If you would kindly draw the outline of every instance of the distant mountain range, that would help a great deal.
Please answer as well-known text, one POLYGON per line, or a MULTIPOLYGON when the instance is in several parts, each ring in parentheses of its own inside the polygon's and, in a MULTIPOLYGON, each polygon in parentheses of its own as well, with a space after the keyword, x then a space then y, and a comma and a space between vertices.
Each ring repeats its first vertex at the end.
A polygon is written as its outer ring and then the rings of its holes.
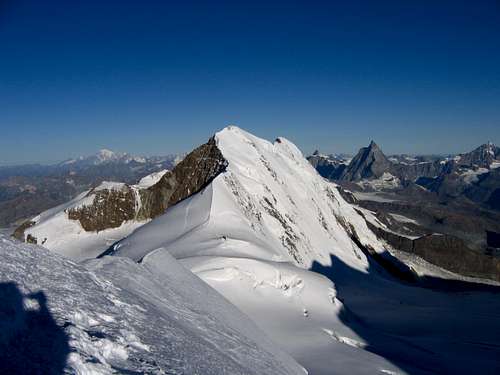
POLYGON ((358 183, 366 188, 375 186, 375 190, 385 189, 392 189, 414 183, 436 193, 443 199, 450 199, 462 196, 493 209, 500 209, 500 148, 490 143, 484 144, 470 152, 449 157, 433 156, 425 156, 393 155, 388 158, 373 140, 368 146, 361 148, 353 158, 343 158, 336 155, 322 155, 316 152, 307 158, 322 176, 331 180, 358 183))
POLYGON ((376 217, 370 223, 373 230, 397 248, 418 254, 428 261, 463 274, 500 274, 500 270, 480 269, 491 262, 476 257, 475 253, 500 257, 500 148, 490 143, 483 144, 470 152, 452 156, 424 156, 394 155, 387 157, 374 141, 362 148, 351 160, 315 153, 307 158, 322 176, 342 186, 347 199, 365 212, 366 217, 376 217), (451 259, 459 260, 453 265, 451 259))
POLYGON ((83 191, 99 184, 104 181, 115 181, 133 184, 137 182, 146 175, 166 169, 170 170, 177 163, 182 159, 182 155, 172 155, 147 157, 135 156, 125 153, 117 153, 104 149, 93 155, 80 157, 49 165, 32 164, 15 166, 0 166, 0 227, 10 225, 15 222, 67 201, 73 198, 83 191))

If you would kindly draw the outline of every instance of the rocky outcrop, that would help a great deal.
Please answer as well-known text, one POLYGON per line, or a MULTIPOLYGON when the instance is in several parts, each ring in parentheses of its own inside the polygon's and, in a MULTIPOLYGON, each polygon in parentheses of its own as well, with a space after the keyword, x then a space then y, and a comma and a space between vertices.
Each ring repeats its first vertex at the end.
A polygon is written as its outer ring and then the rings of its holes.
POLYGON ((140 192, 141 200, 141 208, 138 214, 138 218, 143 219, 151 219, 163 213, 169 207, 199 191, 212 181, 215 177, 225 170, 227 163, 217 146, 213 136, 207 143, 198 147, 184 158, 171 172, 167 172, 156 184, 140 192))
POLYGON ((17 227, 12 235, 12 237, 13 237, 21 241, 24 241, 25 239, 25 230, 35 225, 35 222, 30 220, 28 220, 24 222, 18 227, 17 227))
POLYGON ((132 188, 125 184, 122 189, 108 189, 97 191, 91 190, 87 195, 94 196, 92 204, 70 209, 67 212, 69 219, 79 221, 85 231, 101 231, 106 229, 119 227, 126 221, 134 219, 136 215, 136 197, 132 188))

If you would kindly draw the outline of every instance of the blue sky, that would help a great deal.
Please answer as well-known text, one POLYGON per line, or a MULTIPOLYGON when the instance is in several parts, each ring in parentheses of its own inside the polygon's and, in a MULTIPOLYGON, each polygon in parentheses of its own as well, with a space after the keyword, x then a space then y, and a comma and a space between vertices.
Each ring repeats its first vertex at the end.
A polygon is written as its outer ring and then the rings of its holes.
POLYGON ((307 154, 317 148, 325 152, 353 152, 373 139, 388 153, 449 153, 466 151, 486 141, 500 142, 500 6, 498 1, 300 1, 227 1, 39 1, 5 0, 0 2, 0 163, 50 162, 106 148, 140 154, 163 154, 188 151, 228 124, 235 124, 265 138, 284 136, 293 141, 307 154))

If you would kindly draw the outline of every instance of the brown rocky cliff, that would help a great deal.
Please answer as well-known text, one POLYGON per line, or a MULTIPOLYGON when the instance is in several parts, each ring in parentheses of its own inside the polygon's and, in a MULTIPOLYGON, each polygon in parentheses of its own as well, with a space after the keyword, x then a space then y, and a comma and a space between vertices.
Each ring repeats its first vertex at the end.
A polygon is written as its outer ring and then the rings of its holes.
POLYGON ((77 208, 69 209, 67 212, 69 219, 79 221, 85 231, 101 231, 106 229, 119 227, 123 222, 134 219, 136 215, 135 210, 136 204, 136 200, 134 192, 130 186, 125 185, 121 190, 109 189, 97 191, 90 191, 88 195, 94 194, 94 199, 92 205, 85 205, 77 208))

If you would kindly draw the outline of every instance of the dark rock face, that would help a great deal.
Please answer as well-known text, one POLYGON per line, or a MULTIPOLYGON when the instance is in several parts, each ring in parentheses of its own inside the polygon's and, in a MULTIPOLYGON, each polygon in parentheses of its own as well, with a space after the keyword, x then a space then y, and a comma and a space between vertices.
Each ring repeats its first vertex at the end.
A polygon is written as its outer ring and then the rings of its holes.
POLYGON ((211 138, 207 143, 197 148, 185 157, 172 171, 165 174, 158 183, 140 192, 141 196, 142 206, 137 217, 143 219, 153 218, 164 213, 167 208, 199 191, 212 181, 212 180, 226 169, 227 163, 217 146, 214 138, 211 138))
POLYGON ((376 143, 372 141, 369 146, 361 149, 358 153, 351 161, 340 177, 340 180, 351 181, 358 181, 364 179, 379 178, 386 172, 392 173, 393 169, 392 164, 383 153, 376 143))
POLYGON ((500 211, 500 188, 497 188, 491 193, 487 201, 486 202, 487 205, 493 209, 498 210, 500 211))
POLYGON ((500 249, 500 233, 498 233, 491 231, 486 231, 487 237, 487 245, 490 247, 500 249))
POLYGON ((441 159, 428 157, 428 158, 421 157, 413 159, 411 163, 403 161, 404 159, 393 157, 389 160, 376 143, 372 141, 369 146, 361 149, 351 162, 339 176, 335 178, 329 178, 345 181, 359 181, 365 179, 379 178, 386 172, 391 174, 404 181, 414 181, 420 177, 434 177, 440 175, 446 167, 446 163, 443 163, 441 159), (395 160, 395 162, 390 161, 395 160))
POLYGON ((94 195, 94 199, 92 205, 87 205, 77 208, 67 210, 69 220, 78 220, 82 226, 86 231, 101 231, 106 229, 119 227, 123 222, 134 219, 135 215, 135 209, 136 201, 134 192, 129 186, 125 185, 121 190, 111 189, 110 190, 90 191, 87 195, 94 195))
POLYGON ((482 203, 492 209, 500 211, 500 167, 495 169, 492 169, 487 173, 480 175, 478 181, 471 185, 466 187, 465 192, 465 196, 475 202, 482 203))
POLYGON ((438 160, 434 161, 412 164, 394 164, 393 167, 394 174, 400 178, 405 180, 414 181, 419 178, 431 178, 440 175, 443 171, 445 167, 445 164, 438 160))
POLYGON ((467 276, 485 278, 500 281, 500 259, 482 254, 477 253, 467 247, 464 241, 456 237, 442 234, 433 234, 421 237, 414 240, 384 230, 368 223, 369 228, 373 231, 380 237, 399 250, 414 254, 433 264, 455 273, 467 276))

